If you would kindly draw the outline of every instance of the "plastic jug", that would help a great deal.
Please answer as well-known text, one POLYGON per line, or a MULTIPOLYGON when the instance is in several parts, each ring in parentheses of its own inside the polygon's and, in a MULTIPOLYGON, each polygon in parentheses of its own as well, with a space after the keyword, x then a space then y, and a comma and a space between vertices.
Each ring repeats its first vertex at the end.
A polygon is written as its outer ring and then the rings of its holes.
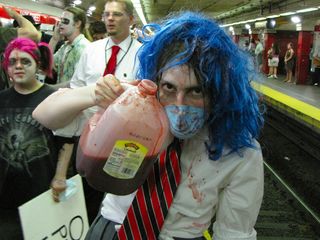
POLYGON ((149 80, 143 80, 136 86, 128 89, 120 96, 106 109, 104 113, 96 113, 88 122, 80 138, 79 146, 77 152, 77 169, 80 174, 85 177, 91 186, 100 191, 121 195, 125 195, 134 192, 146 179, 168 134, 169 130, 168 120, 165 112, 163 108, 156 98, 157 86, 155 83, 149 80))

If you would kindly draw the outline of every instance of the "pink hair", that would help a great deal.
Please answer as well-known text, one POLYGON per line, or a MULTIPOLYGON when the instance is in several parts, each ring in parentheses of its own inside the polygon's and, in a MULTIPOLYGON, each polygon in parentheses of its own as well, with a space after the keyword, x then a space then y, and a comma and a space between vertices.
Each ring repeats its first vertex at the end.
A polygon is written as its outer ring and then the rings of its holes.
POLYGON ((8 69, 9 61, 9 57, 12 51, 14 50, 18 50, 30 54, 37 63, 38 64, 40 69, 43 70, 46 75, 50 77, 52 76, 53 56, 51 49, 47 43, 41 42, 37 44, 33 41, 27 38, 17 38, 13 40, 7 45, 7 46, 4 53, 4 57, 3 66, 6 72, 8 69))

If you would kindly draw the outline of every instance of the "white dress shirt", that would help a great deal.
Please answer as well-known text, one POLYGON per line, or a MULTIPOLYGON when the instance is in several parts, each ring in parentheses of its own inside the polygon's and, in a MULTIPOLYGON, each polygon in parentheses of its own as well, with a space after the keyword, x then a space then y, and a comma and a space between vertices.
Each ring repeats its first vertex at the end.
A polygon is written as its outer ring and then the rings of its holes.
MULTIPOLYGON (((100 77, 102 77, 107 63, 111 55, 111 48, 114 44, 111 38, 104 39, 93 42, 88 45, 81 56, 80 60, 72 77, 70 83, 70 88, 76 88, 95 84, 100 77)), ((120 80, 130 81, 135 80, 139 64, 136 54, 141 45, 141 43, 129 36, 118 45, 121 49, 117 55, 117 62, 115 74, 115 77, 120 80)), ((80 136, 84 126, 87 121, 94 113, 98 111, 98 107, 93 107, 83 111, 82 113, 69 124, 63 128, 59 129, 54 132, 57 135, 67 137, 76 136, 80 136)))
MULTIPOLYGON (((111 55, 111 48, 114 44, 111 38, 106 38, 101 40, 96 41, 89 44, 80 58, 79 63, 70 83, 71 88, 75 88, 88 85, 95 84, 100 77, 102 77, 107 63, 111 55)), ((115 77, 121 81, 122 80, 130 81, 135 79, 138 67, 138 61, 136 58, 136 54, 141 45, 138 41, 129 36, 119 44, 120 50, 117 56, 117 64, 115 73, 115 77)))
MULTIPOLYGON (((217 240, 256 240, 256 233, 254 227, 260 208, 263 196, 263 186, 264 182, 263 165, 263 160, 260 147, 258 143, 254 142, 256 149, 248 148, 239 151, 239 153, 229 153, 228 149, 224 149, 223 156, 217 161, 213 161, 208 158, 204 143, 207 139, 207 132, 204 128, 200 133, 191 139, 184 141, 181 158, 181 164, 182 176, 181 181, 160 233, 159 239, 169 240, 175 237, 189 238, 200 237, 209 226, 214 215, 215 216, 214 231, 214 239, 217 240)), ((103 206, 101 210, 103 217, 115 222, 122 223, 134 197, 135 193, 125 196, 118 196, 111 194, 107 194, 103 202, 103 206)))

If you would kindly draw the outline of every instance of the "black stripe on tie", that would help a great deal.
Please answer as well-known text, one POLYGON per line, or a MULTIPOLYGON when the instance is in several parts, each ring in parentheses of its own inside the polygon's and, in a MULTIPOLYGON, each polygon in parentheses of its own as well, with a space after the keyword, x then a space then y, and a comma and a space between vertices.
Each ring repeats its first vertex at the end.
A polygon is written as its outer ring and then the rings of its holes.
POLYGON ((149 181, 148 178, 145 183, 144 185, 143 183, 143 192, 145 196, 146 205, 149 216, 151 223, 152 226, 156 237, 157 236, 158 236, 160 232, 158 227, 156 218, 153 210, 153 206, 151 200, 151 192, 150 194, 148 185, 149 181))
MULTIPOLYGON (((161 207, 161 208, 164 218, 166 217, 168 211, 168 207, 166 203, 165 197, 163 191, 162 181, 156 181, 156 183, 155 183, 158 196, 161 207)), ((159 165, 160 161, 160 159, 158 163, 159 164, 155 164, 155 179, 161 179, 160 174, 161 176, 160 171, 159 165)), ((168 153, 166 151, 166 155, 165 158, 166 158, 168 153)))
POLYGON ((132 235, 130 226, 128 221, 127 219, 127 217, 123 223, 124 231, 126 235, 128 240, 133 240, 133 236, 132 235))
POLYGON ((170 159, 171 154, 175 154, 174 150, 170 150, 170 154, 169 152, 166 157, 167 157, 166 162, 166 168, 168 173, 168 177, 170 185, 171 190, 174 197, 175 192, 177 188, 177 185, 175 179, 174 172, 173 168, 171 164, 171 157, 170 159))
POLYGON ((136 217, 137 222, 140 234, 142 239, 147 239, 147 236, 143 222, 141 214, 140 215, 140 210, 138 204, 138 202, 135 198, 132 204, 133 210, 133 211, 136 217))

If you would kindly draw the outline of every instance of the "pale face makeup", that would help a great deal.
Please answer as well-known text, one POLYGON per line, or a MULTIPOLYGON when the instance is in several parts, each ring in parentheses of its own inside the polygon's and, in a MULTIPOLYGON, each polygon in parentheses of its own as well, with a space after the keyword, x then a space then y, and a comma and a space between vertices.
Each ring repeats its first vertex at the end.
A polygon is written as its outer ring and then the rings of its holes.
POLYGON ((196 107, 203 108, 205 107, 204 95, 202 91, 201 85, 199 84, 195 75, 193 69, 185 65, 174 67, 164 72, 161 79, 159 83, 159 98, 160 102, 164 107, 168 105, 175 105, 179 106, 183 105, 196 107))
POLYGON ((59 33, 64 36, 67 37, 71 36, 75 31, 76 30, 75 25, 73 18, 74 17, 72 13, 67 11, 64 11, 61 16, 61 20, 59 24, 59 33))
POLYGON ((37 64, 31 55, 25 52, 24 52, 17 50, 13 50, 10 54, 9 56, 8 73, 9 76, 12 80, 14 84, 27 85, 31 83, 38 80, 36 80, 37 64))

